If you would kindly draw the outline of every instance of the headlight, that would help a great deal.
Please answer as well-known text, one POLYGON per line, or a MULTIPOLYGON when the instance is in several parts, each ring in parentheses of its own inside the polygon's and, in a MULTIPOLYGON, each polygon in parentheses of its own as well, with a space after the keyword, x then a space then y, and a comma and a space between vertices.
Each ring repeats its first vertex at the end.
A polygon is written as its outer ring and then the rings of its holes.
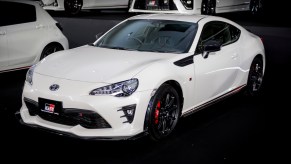
POLYGON ((132 79, 125 81, 116 83, 106 86, 95 89, 90 92, 90 95, 110 95, 118 97, 125 97, 129 96, 133 93, 135 92, 138 87, 139 81, 138 83, 138 79, 132 79))
POLYGON ((33 85, 33 76, 34 70, 36 66, 37 65, 32 65, 34 66, 31 66, 26 75, 26 82, 27 82, 31 85, 33 85))

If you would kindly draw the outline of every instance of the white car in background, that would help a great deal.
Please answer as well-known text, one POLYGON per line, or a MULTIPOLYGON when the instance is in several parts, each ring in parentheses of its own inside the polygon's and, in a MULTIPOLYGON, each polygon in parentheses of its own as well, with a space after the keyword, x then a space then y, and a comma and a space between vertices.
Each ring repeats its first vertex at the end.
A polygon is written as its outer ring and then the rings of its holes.
POLYGON ((133 0, 41 0, 43 5, 44 9, 49 10, 61 11, 65 10, 68 14, 75 15, 79 13, 82 9, 118 9, 123 8, 128 9, 132 1, 133 0))
POLYGON ((131 7, 129 12, 133 12, 138 13, 138 12, 147 13, 177 13, 192 14, 196 14, 213 15, 217 13, 233 12, 238 11, 251 11, 252 14, 258 14, 262 12, 263 6, 263 0, 133 0, 131 7))
POLYGON ((59 24, 44 10, 42 8, 38 3, 30 1, 16 1, 8 0, 10 1, 0 0, 0 4, 1 8, 0 13, 0 72, 6 72, 16 70, 25 69, 35 64, 42 59, 52 53, 61 50, 68 49, 68 41, 59 28, 61 28, 59 24))
POLYGON ((22 123, 29 126, 48 130, 59 134, 88 139, 126 139, 144 134, 148 134, 153 140, 160 140, 172 133, 180 117, 184 117, 245 88, 250 95, 255 95, 260 91, 263 79, 265 67, 265 52, 261 38, 249 32, 239 25, 229 20, 223 18, 203 15, 161 14, 135 16, 122 22, 103 35, 93 44, 55 53, 47 57, 28 71, 24 88, 22 106, 18 115, 22 123))

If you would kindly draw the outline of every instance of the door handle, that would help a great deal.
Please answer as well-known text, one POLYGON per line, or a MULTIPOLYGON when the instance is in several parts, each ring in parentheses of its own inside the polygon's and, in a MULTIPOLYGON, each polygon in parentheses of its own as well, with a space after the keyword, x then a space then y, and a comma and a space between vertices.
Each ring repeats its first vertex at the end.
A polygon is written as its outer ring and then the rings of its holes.
POLYGON ((36 25, 36 29, 39 29, 44 27, 44 25, 40 24, 41 25, 36 25))
POLYGON ((0 35, 6 35, 6 31, 0 31, 0 35))

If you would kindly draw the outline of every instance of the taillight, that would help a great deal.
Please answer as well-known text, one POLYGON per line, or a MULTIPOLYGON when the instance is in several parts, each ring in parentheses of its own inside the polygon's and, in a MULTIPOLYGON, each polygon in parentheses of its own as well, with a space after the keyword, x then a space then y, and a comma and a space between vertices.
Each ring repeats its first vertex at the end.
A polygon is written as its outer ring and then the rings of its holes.
POLYGON ((56 23, 56 25, 62 32, 63 30, 62 26, 58 23, 56 23))

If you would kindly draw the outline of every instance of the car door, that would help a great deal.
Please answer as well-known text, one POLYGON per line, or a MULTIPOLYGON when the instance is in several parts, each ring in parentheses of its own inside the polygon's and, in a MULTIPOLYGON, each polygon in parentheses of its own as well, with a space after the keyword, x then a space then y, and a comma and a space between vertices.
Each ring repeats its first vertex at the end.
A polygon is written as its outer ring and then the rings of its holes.
POLYGON ((200 105, 205 103, 224 94, 233 89, 236 78, 238 72, 239 60, 239 54, 240 48, 236 45, 231 43, 236 41, 234 37, 231 36, 230 27, 233 27, 226 23, 218 21, 214 21, 206 24, 203 28, 196 50, 194 57, 194 64, 196 77, 195 90, 195 104, 200 105), (210 40, 219 41, 222 45, 222 46, 220 51, 210 53, 207 58, 202 57, 203 49, 203 44, 210 40))
POLYGON ((128 4, 128 0, 93 0, 95 1, 91 1, 91 2, 95 3, 91 5, 93 6, 102 7, 107 7, 122 6, 127 6, 128 4))
MULTIPOLYGON (((6 66, 7 68, 8 62, 8 58, 7 45, 6 30, 5 25, 4 27, 2 23, 0 25, 0 71, 5 69, 6 66)), ((1 19, 1 15, 0 17, 1 19)))
POLYGON ((14 2, 9 2, 7 9, 8 14, 7 15, 11 21, 9 26, 7 26, 7 38, 9 58, 9 66, 15 68, 20 67, 27 66, 32 63, 35 59, 37 54, 36 53, 39 48, 38 47, 45 36, 43 34, 44 26, 37 24, 36 9, 34 5, 27 4, 14 2))
MULTIPOLYGON (((0 45, 0 71, 5 70, 8 65, 8 61, 7 40, 7 27, 6 27, 9 23, 7 18, 5 17, 7 13, 4 12, 6 11, 1 9, 0 12, 0 45)), ((5 7, 6 3, 7 2, 4 2, 0 1, 0 6, 1 6, 5 7)))

